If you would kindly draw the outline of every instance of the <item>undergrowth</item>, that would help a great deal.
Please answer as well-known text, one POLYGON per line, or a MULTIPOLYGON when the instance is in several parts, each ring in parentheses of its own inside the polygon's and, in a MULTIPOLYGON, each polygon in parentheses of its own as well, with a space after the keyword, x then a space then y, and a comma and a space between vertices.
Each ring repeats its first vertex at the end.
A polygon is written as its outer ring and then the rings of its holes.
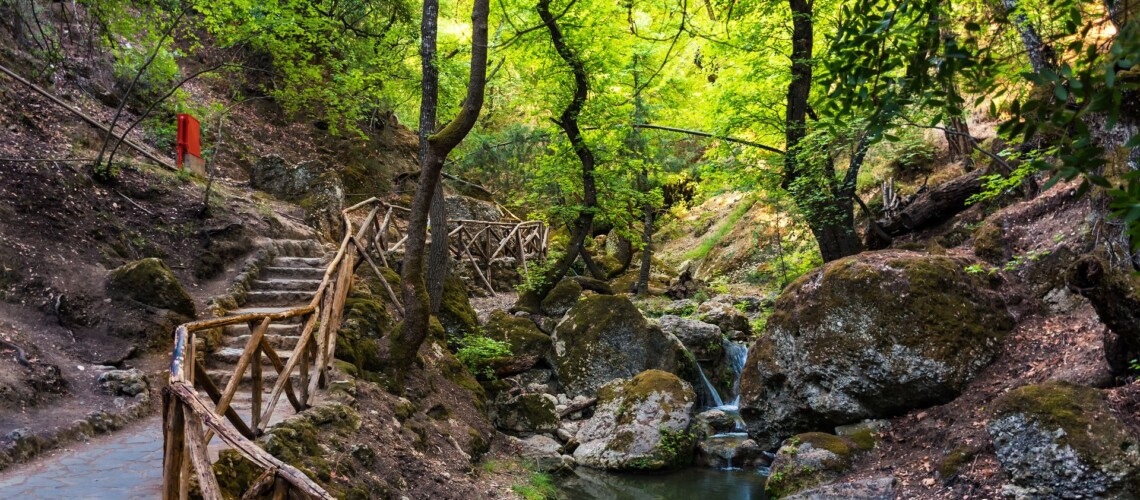
POLYGON ((682 256, 682 260, 702 259, 706 257, 711 250, 722 241, 727 234, 732 230, 743 216, 749 211, 756 201, 754 197, 749 196, 741 201, 715 230, 704 238, 699 245, 682 256))

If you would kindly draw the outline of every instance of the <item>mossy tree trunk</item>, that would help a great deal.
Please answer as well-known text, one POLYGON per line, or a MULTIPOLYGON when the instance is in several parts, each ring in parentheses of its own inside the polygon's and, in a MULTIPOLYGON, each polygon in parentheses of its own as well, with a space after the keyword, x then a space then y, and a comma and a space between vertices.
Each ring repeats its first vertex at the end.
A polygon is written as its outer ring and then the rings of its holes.
POLYGON ((592 226, 597 205, 597 195, 594 175, 595 157, 584 140, 578 122, 578 118, 584 106, 589 90, 589 82, 584 63, 567 43, 558 22, 551 13, 549 0, 538 0, 537 9, 558 54, 572 68, 575 88, 572 100, 555 122, 564 132, 571 143, 582 167, 583 195, 583 205, 571 227, 571 235, 564 254, 547 271, 538 285, 520 295, 516 309, 538 310, 540 303, 563 277, 580 254, 589 259, 584 252, 584 243, 592 226))
MULTIPOLYGON (((425 278, 427 224, 430 210, 440 182, 440 176, 446 157, 472 129, 482 108, 487 72, 489 0, 475 0, 472 9, 472 53, 467 94, 459 114, 440 131, 430 135, 421 144, 421 169, 411 207, 401 280, 402 293, 406 310, 404 322, 393 334, 386 337, 384 346, 389 362, 388 370, 394 384, 401 385, 406 371, 411 365, 428 333, 431 313, 431 302, 425 278)), ((425 0, 421 30, 422 39, 421 49, 425 78, 423 86, 424 108, 431 107, 429 121, 421 116, 421 133, 426 125, 429 130, 434 119, 438 77, 434 64, 438 11, 438 0, 425 0)))

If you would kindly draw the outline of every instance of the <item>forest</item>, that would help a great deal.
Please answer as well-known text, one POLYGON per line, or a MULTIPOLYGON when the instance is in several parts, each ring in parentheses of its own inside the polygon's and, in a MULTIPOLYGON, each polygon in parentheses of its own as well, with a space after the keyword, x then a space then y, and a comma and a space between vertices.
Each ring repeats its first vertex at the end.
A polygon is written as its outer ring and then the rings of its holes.
POLYGON ((1131 498, 1140 495, 1140 67, 1140 5, 1134 0, 620 0, 0 0, 0 497, 194 498, 1131 498))

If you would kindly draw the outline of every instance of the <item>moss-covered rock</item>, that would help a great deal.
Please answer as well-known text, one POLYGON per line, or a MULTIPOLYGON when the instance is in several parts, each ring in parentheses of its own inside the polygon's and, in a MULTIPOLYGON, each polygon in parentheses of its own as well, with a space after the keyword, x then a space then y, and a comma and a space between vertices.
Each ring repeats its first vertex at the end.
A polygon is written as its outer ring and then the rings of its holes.
POLYGON ((484 327, 485 335, 494 339, 504 341, 510 344, 511 357, 494 360, 492 366, 498 376, 505 376, 520 373, 534 367, 541 360, 548 356, 552 344, 549 336, 543 333, 532 320, 526 318, 513 316, 501 310, 496 310, 491 312, 484 327))
POLYGON ((504 431, 522 433, 548 433, 556 431, 560 424, 560 419, 556 409, 557 400, 551 395, 530 393, 511 397, 506 397, 492 405, 492 421, 496 428, 504 431))
POLYGON ((149 306, 173 311, 192 318, 196 316, 196 308, 193 300, 169 267, 159 258, 148 258, 130 262, 110 272, 107 285, 108 290, 113 296, 126 297, 149 306))
POLYGON ((602 385, 614 379, 627 379, 646 370, 657 369, 674 373, 685 379, 691 379, 695 374, 695 365, 679 340, 663 331, 655 324, 649 324, 629 299, 621 296, 595 295, 578 301, 558 326, 551 339, 554 347, 551 361, 563 390, 571 397, 580 395, 593 396, 602 385))
POLYGON ((974 240, 973 246, 975 255, 983 259, 992 263, 1002 263, 1008 258, 1008 251, 1007 246, 1003 238, 1003 232, 1001 224, 992 220, 987 220, 976 230, 973 236, 974 240))
POLYGON ((968 260, 910 252, 888 251, 862 254, 833 262, 791 283, 777 301, 765 334, 752 345, 741 381, 741 409, 751 434, 763 446, 772 446, 794 433, 872 418, 888 417, 911 409, 943 403, 955 397, 980 370, 992 361, 1013 322, 1000 299, 979 276, 965 272, 968 260))
POLYGON ((695 439, 690 431, 691 415, 697 398, 691 385, 670 373, 659 370, 647 370, 629 380, 611 382, 598 390, 598 404, 594 414, 580 429, 574 438, 581 444, 574 450, 574 458, 578 463, 592 467, 613 470, 656 470, 683 467, 692 461, 695 439))
POLYGON ((955 448, 948 452, 938 464, 938 477, 945 483, 951 482, 965 466, 972 462, 977 455, 979 450, 973 447, 963 445, 955 448))
POLYGON ((1097 389, 1060 382, 1051 382, 1045 384, 1024 386, 1009 392, 993 402, 993 416, 987 425, 998 459, 1011 479, 1017 494, 1027 497, 1080 498, 1088 496, 1106 498, 1130 498, 1140 492, 1140 433, 1128 427, 1112 413, 1103 393, 1097 389))
POLYGON ((833 481, 850 468, 858 446, 848 439, 820 432, 812 432, 797 435, 790 438, 783 443, 771 465, 769 478, 766 484, 766 491, 771 496, 779 498, 833 481))
POLYGON ((470 304, 466 283, 455 273, 449 273, 443 290, 440 311, 438 315, 439 320, 448 336, 459 337, 469 333, 475 333, 479 326, 477 314, 470 304))
POLYGON ((392 330, 394 320, 380 301, 369 298, 351 297, 346 300, 344 320, 337 336, 336 358, 352 364, 359 371, 381 372, 384 364, 380 358, 378 340, 392 330))
POLYGON ((543 314, 556 318, 560 318, 566 314, 577 302, 582 293, 583 288, 577 281, 570 279, 564 279, 557 284, 547 295, 541 302, 541 309, 543 314))

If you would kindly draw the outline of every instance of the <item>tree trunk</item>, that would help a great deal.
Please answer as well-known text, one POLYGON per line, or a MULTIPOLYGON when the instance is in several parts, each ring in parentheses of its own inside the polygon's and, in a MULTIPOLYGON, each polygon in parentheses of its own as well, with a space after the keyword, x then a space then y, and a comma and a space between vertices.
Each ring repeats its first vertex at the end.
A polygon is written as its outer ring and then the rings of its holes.
POLYGON ((808 224, 819 245, 821 256, 826 263, 861 251, 861 243, 855 232, 852 201, 842 194, 854 185, 854 177, 866 152, 865 144, 860 144, 844 181, 839 186, 834 179, 834 169, 829 167, 822 182, 826 187, 820 191, 815 182, 808 186, 797 186, 796 181, 808 175, 821 175, 802 171, 798 156, 800 143, 806 135, 806 123, 812 79, 812 46, 814 41, 812 11, 812 2, 808 0, 789 0, 793 20, 791 81, 788 88, 785 124, 785 138, 787 152, 784 157, 783 187, 793 191, 793 197, 804 212, 808 214, 808 224))
POLYGON ((652 248, 652 238, 655 213, 651 207, 646 207, 644 217, 644 223, 642 240, 644 246, 642 253, 638 280, 636 286, 636 294, 645 296, 648 292, 648 286, 651 268, 652 248))
MULTIPOLYGON (((446 157, 470 131, 478 118, 483 102, 487 70, 487 24, 489 0, 475 0, 472 9, 472 53, 466 98, 458 116, 437 133, 430 135, 425 145, 421 144, 421 170, 410 210, 402 273, 402 294, 404 299, 405 319, 396 332, 386 337, 382 348, 389 362, 388 370, 391 381, 396 387, 401 387, 405 373, 410 367, 428 333, 431 303, 425 279, 426 232, 429 213, 446 157)), ((425 77, 423 86, 425 103, 420 107, 434 109, 435 81, 429 81, 428 77, 436 75, 434 66, 435 40, 438 12, 438 0, 425 0, 421 30, 423 40, 421 47, 425 77)), ((425 123, 435 122, 434 117, 421 117, 421 130, 425 123)))
POLYGON ((564 255, 552 266, 537 285, 519 296, 515 309, 537 311, 540 303, 561 279, 584 248, 584 242, 592 226, 597 199, 594 171, 595 157, 583 138, 578 122, 578 118, 584 106, 589 90, 589 82, 584 63, 567 43, 557 21, 550 11, 550 0, 538 0, 537 9, 559 56, 571 67, 574 77, 575 88, 573 97, 556 122, 566 135, 580 161, 582 169, 583 193, 583 208, 572 225, 571 236, 564 255))
POLYGON ((1032 67, 1035 73, 1040 73, 1044 70, 1053 68, 1054 64, 1053 57, 1053 49, 1045 43, 1035 28, 1029 21, 1027 16, 1019 9, 1018 0, 1002 0, 1002 4, 1012 16, 1012 20, 1022 40, 1032 67))
POLYGON ((1140 281, 1126 273, 1114 270, 1101 258, 1086 256, 1077 261, 1069 270, 1067 282, 1077 292, 1089 299, 1102 323, 1108 327, 1104 339, 1105 354, 1109 365, 1113 372, 1121 375, 1127 373, 1129 360, 1140 356, 1140 281))
POLYGON ((429 218, 431 229, 431 242, 426 276, 431 304, 431 314, 439 314, 442 302, 442 296, 449 262, 448 243, 448 235, 449 229, 447 224, 445 198, 443 192, 442 183, 437 183, 433 200, 429 213, 429 218))
MULTIPOLYGON (((980 192, 982 185, 982 176, 988 173, 985 169, 978 169, 959 177, 929 189, 916 197, 894 216, 879 220, 878 224, 890 238, 936 226, 948 220, 968 207, 966 201, 972 196, 980 192)), ((890 245, 891 240, 885 240, 877 232, 868 231, 866 236, 868 249, 882 249, 890 245)))

